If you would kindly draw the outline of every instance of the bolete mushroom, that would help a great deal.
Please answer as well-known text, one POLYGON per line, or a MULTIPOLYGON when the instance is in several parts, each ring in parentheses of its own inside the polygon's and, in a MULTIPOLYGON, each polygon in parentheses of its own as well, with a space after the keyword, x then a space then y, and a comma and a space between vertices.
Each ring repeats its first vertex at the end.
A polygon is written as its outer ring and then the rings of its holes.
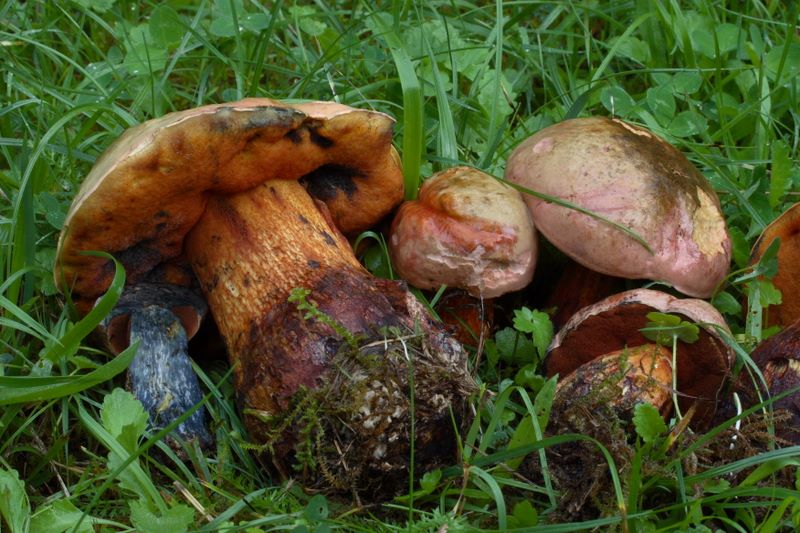
MULTIPOLYGON (((202 401, 202 394, 197 377, 192 368, 188 353, 188 342, 197 332, 207 311, 207 304, 193 289, 172 284, 143 282, 126 288, 112 311, 99 325, 107 348, 117 355, 135 341, 139 341, 137 352, 128 370, 128 387, 143 405, 154 427, 163 427, 177 419, 192 407, 202 401)), ((179 448, 175 435, 185 441, 196 440, 202 447, 211 444, 212 438, 206 427, 205 408, 201 405, 193 414, 179 424, 170 436, 171 444, 179 448)))
POLYGON ((681 319, 699 326, 698 339, 692 343, 676 341, 676 363, 673 367, 681 411, 686 412, 693 402, 698 404, 694 420, 696 427, 705 423, 713 416, 717 395, 732 366, 734 354, 717 329, 729 331, 720 313, 707 302, 697 299, 680 299, 664 293, 647 289, 635 289, 611 296, 579 311, 569 320, 553 339, 545 361, 548 376, 559 374, 562 379, 589 361, 618 350, 652 343, 642 330, 648 327, 648 312, 677 315, 681 319))
POLYGON ((786 326, 800 320, 800 236, 800 203, 794 205, 768 225, 754 246, 751 256, 751 263, 757 262, 776 239, 780 239, 780 245, 777 256, 778 270, 772 281, 776 288, 780 290, 782 295, 782 303, 769 307, 766 319, 767 325, 779 325, 786 326))
POLYGON ((545 128, 521 143, 508 158, 505 174, 506 179, 533 191, 556 197, 629 229, 646 241, 650 250, 614 225, 571 208, 555 204, 532 195, 525 196, 537 229, 560 250, 588 268, 613 276, 636 279, 642 278, 666 281, 685 294, 697 297, 708 297, 727 273, 731 252, 731 246, 717 196, 704 176, 674 147, 653 133, 617 119, 595 117, 568 120, 545 128))
MULTIPOLYGON (((741 372, 735 385, 735 390, 740 396, 742 407, 746 409, 771 397, 794 391, 772 402, 772 410, 785 410, 788 414, 788 418, 775 423, 775 435, 793 444, 800 444, 800 391, 796 390, 800 387, 800 320, 788 325, 785 329, 761 342, 750 355, 753 361, 761 371, 768 391, 763 390, 760 380, 745 370, 741 372)), ((733 406, 729 405, 725 413, 727 418, 735 414, 733 406)))
POLYGON ((460 166, 441 171, 424 181, 417 200, 403 203, 394 218, 390 232, 389 247, 393 264, 400 277, 420 289, 437 289, 442 285, 464 289, 475 297, 492 298, 527 286, 532 279, 536 258, 536 235, 530 216, 520 194, 511 187, 474 168, 460 166))
POLYGON ((328 475, 335 470, 358 491, 396 482, 405 477, 413 437, 417 469, 452 462, 455 445, 451 420, 463 418, 471 385, 462 348, 443 333, 401 283, 375 279, 357 261, 344 235, 363 231, 385 215, 402 199, 402 178, 398 157, 391 143, 393 120, 386 115, 331 103, 285 104, 267 99, 250 99, 174 113, 130 129, 100 158, 82 186, 68 214, 59 244, 56 274, 60 286, 70 290, 79 310, 85 311, 110 283, 111 262, 81 253, 86 249, 111 252, 127 269, 129 284, 139 284, 181 260, 189 263, 225 342, 234 371, 234 384, 251 437, 272 447, 276 464, 285 470, 309 440, 315 447, 309 462, 323 463, 328 475), (416 421, 412 422, 408 360, 410 349, 403 344, 402 356, 375 357, 374 352, 392 344, 387 328, 395 328, 399 337, 418 330, 421 347, 415 357, 414 402, 416 421), (325 419, 325 402, 350 397, 350 411, 325 419), (301 409, 314 389, 326 392, 314 398, 317 420, 301 409), (344 352, 352 355, 347 361, 333 360, 344 352), (366 343, 368 353, 354 345, 366 343))

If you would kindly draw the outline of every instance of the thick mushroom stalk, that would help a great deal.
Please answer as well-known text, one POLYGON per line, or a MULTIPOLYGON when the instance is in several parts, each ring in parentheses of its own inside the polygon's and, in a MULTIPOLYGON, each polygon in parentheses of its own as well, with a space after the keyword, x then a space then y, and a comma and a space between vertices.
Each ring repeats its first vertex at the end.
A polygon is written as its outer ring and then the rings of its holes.
POLYGON ((731 255, 731 245, 718 199, 710 183, 677 149, 653 133, 617 119, 593 117, 568 120, 545 128, 521 143, 508 158, 505 174, 506 179, 532 190, 562 199, 632 230, 646 242, 650 250, 616 227, 590 215, 529 195, 525 197, 538 230, 559 249, 584 266, 608 275, 636 279, 642 278, 666 281, 685 294, 704 298, 710 296, 727 273, 731 255))
MULTIPOLYGON (((418 360, 415 392, 417 416, 416 443, 418 456, 436 462, 438 453, 455 445, 450 422, 451 407, 458 418, 464 416, 464 396, 470 384, 460 346, 443 335, 400 284, 373 278, 357 261, 346 239, 330 224, 324 204, 316 203, 298 182, 277 179, 243 193, 212 198, 202 218, 187 237, 185 249, 227 345, 231 361, 235 366, 235 384, 251 435, 274 445, 278 462, 283 468, 301 444, 301 427, 293 427, 287 435, 275 437, 272 421, 292 412, 301 396, 314 389, 329 387, 328 393, 354 402, 350 412, 336 412, 349 430, 340 459, 315 458, 319 461, 339 462, 362 474, 351 479, 359 490, 373 482, 363 476, 371 472, 396 476, 408 466, 402 451, 410 448, 408 382, 396 378, 408 375, 401 361, 385 356, 366 365, 357 356, 341 359, 341 350, 357 350, 347 345, 349 335, 363 337, 362 343, 386 338, 379 328, 396 327, 408 333, 420 327, 430 351, 424 356, 437 371, 430 374, 420 370, 425 364, 418 360), (307 303, 318 311, 307 317, 297 301, 287 301, 294 288, 308 289, 307 303), (344 373, 335 362, 349 369, 344 373)), ((318 445, 314 453, 326 454, 318 445)))
MULTIPOLYGON (((189 289, 168 285, 143 283, 134 288, 127 289, 102 325, 108 346, 114 353, 118 353, 134 342, 139 341, 137 352, 128 370, 127 379, 129 389, 142 404, 154 428, 162 428, 172 423, 204 398, 188 355, 188 339, 195 334, 206 311, 206 303, 189 289)), ((197 441, 202 447, 211 444, 212 438, 206 427, 205 410, 202 406, 180 423, 169 436, 175 445, 175 436, 184 441, 197 441)))

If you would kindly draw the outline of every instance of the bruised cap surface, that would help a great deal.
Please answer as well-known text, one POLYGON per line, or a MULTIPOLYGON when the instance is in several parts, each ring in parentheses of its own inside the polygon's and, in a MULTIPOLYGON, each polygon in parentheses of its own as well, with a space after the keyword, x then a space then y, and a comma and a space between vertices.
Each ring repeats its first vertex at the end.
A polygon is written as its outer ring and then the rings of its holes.
POLYGON ((615 119, 595 117, 568 120, 546 128, 521 143, 510 156, 506 169, 506 179, 537 192, 560 198, 630 229, 645 240, 653 253, 619 229, 603 221, 569 208, 550 203, 530 195, 525 195, 536 226, 555 246, 584 266, 609 275, 635 279, 642 278, 667 281, 687 295, 708 298, 727 272, 730 261, 731 246, 717 197, 708 181, 677 149, 651 132, 615 119))
POLYGON ((401 277, 418 288, 435 289, 442 285, 464 289, 474 296, 495 297, 527 286, 531 281, 535 265, 537 247, 535 230, 528 210, 519 192, 489 175, 471 167, 454 167, 435 174, 423 183, 417 200, 403 203, 393 222, 389 242, 389 246, 395 268, 401 277))
POLYGON ((231 103, 211 105, 167 115, 130 128, 101 156, 85 180, 72 205, 60 237, 56 266, 56 281, 63 290, 71 290, 79 310, 87 311, 96 298, 106 290, 113 274, 113 262, 81 253, 90 250, 110 252, 125 266, 130 284, 143 279, 156 267, 181 254, 184 236, 200 218, 210 195, 237 193, 272 179, 301 179, 311 195, 326 203, 336 226, 345 233, 355 233, 370 227, 403 199, 402 173, 391 140, 394 120, 382 113, 355 109, 335 103, 285 104, 270 99, 254 98, 231 103))

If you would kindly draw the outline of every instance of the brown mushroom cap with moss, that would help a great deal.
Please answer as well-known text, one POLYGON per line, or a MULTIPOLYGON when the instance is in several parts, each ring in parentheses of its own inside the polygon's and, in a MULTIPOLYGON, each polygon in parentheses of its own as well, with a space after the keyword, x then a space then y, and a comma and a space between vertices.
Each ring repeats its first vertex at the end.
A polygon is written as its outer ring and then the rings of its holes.
POLYGON ((712 416, 717 395, 730 370, 735 356, 717 329, 730 333, 723 318, 715 308, 703 300, 677 298, 662 292, 646 289, 635 289, 612 296, 578 311, 564 326, 553 339, 546 359, 547 375, 559 374, 563 378, 593 359, 626 347, 634 347, 651 343, 641 330, 648 326, 647 314, 653 312, 676 315, 699 326, 699 339, 693 343, 677 342, 677 361, 672 371, 676 373, 677 389, 682 411, 686 411, 692 403, 698 402, 697 420, 702 424, 712 416))
MULTIPOLYGON (((467 398, 473 387, 463 350, 429 316, 402 283, 373 278, 356 259, 345 235, 365 230, 387 214, 403 199, 402 171, 391 141, 394 121, 387 115, 331 103, 285 104, 266 99, 250 99, 170 114, 128 130, 100 159, 84 183, 68 215, 59 245, 56 278, 84 313, 109 285, 114 264, 104 259, 83 254, 87 249, 111 252, 126 268, 130 285, 150 280, 173 280, 168 274, 178 262, 188 264, 207 300, 234 366, 234 384, 250 436, 275 450, 274 461, 285 473, 301 454, 326 467, 325 473, 309 472, 308 482, 324 484, 333 472, 352 491, 385 497, 406 483, 412 434, 419 468, 434 468, 453 462, 456 442, 451 421, 466 418, 467 398), (414 412, 410 411, 407 357, 416 342, 414 412), (391 348, 390 329, 406 340, 402 348, 391 348), (312 401, 315 421, 301 407, 312 401)), ((192 275, 177 278, 178 283, 192 282, 192 275)))
POLYGON ((416 287, 423 289, 437 289, 443 285, 466 290, 475 297, 492 298, 525 287, 532 281, 537 249, 536 234, 529 213, 519 192, 489 175, 471 167, 459 166, 438 172, 423 183, 417 200, 403 203, 393 220, 389 240, 389 247, 393 263, 400 277, 416 287))
POLYGON ((782 295, 782 300, 781 304, 770 306, 767 311, 766 318, 767 325, 776 325, 787 326, 800 319, 800 202, 790 208, 765 228, 754 247, 751 256, 751 263, 757 262, 776 239, 780 239, 780 246, 777 254, 778 270, 772 281, 776 288, 780 290, 782 295))
POLYGON ((537 229, 558 248, 584 266, 609 275, 635 279, 643 278, 669 282, 683 293, 697 297, 708 297, 727 273, 731 252, 731 246, 717 196, 704 176, 674 147, 653 133, 617 119, 594 117, 568 120, 545 128, 521 143, 508 159, 505 175, 506 179, 533 191, 559 198, 630 229, 646 241, 652 253, 626 233, 602 220, 530 195, 525 195, 537 229))

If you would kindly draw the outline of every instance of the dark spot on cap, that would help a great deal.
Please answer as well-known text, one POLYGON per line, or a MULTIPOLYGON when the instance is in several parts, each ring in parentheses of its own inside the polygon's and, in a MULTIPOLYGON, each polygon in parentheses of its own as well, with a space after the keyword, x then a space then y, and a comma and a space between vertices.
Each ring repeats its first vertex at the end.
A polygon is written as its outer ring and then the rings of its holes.
POLYGON ((301 223, 306 224, 306 225, 310 223, 309 221, 304 215, 300 214, 299 216, 298 214, 298 219, 299 219, 301 223))
POLYGON ((246 288, 251 286, 252 282, 252 281, 249 275, 245 275, 242 280, 243 286, 246 287, 246 288))
POLYGON ((320 263, 317 261, 310 259, 307 262, 308 266, 312 269, 316 269, 320 267, 320 263))
POLYGON ((320 233, 328 245, 334 246, 336 245, 336 241, 328 232, 323 230, 320 233))
POLYGON ((319 147, 323 149, 327 149, 331 148, 334 144, 333 140, 320 134, 314 126, 309 126, 308 130, 309 132, 311 142, 319 147))
POLYGON ((155 218, 168 218, 169 216, 169 212, 162 210, 161 210, 154 214, 155 218))
POLYGON ((304 185, 311 196, 320 200, 325 201, 332 200, 337 197, 340 191, 347 195, 348 199, 351 199, 358 189, 355 179, 363 179, 365 175, 354 169, 346 166, 335 164, 328 164, 320 167, 302 177, 300 182, 304 185))
POLYGON ((167 223, 165 222, 161 222, 157 224, 156 223, 155 229, 157 233, 159 233, 165 230, 167 226, 167 223))
MULTIPOLYGON (((134 282, 140 279, 148 273, 162 261, 164 257, 157 247, 156 243, 150 240, 144 240, 126 249, 119 251, 114 254, 118 261, 125 267, 127 276, 129 282, 134 282)), ((113 262, 108 265, 113 272, 113 262)))
POLYGON ((302 141, 302 136, 298 129, 293 129, 291 130, 285 134, 285 137, 289 139, 293 144, 300 144, 302 141))

